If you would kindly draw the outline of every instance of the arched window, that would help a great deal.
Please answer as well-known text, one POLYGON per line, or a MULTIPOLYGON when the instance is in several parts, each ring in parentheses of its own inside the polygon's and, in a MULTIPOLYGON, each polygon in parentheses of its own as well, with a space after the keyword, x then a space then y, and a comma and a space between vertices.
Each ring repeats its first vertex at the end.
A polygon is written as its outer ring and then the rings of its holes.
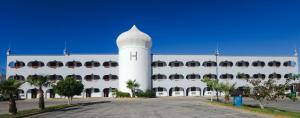
POLYGON ((273 73, 271 74, 269 74, 269 78, 272 79, 276 79, 274 78, 279 79, 281 78, 281 74, 273 73))
POLYGON ((118 63, 114 61, 107 61, 103 63, 103 66, 106 68, 113 67, 117 67, 118 65, 118 63))
POLYGON ((282 64, 278 61, 270 61, 268 64, 269 67, 278 67, 282 64))
POLYGON ((265 66, 265 62, 261 61, 254 61, 252 64, 253 67, 264 67, 265 66))
POLYGON ((25 63, 21 61, 17 61, 15 62, 13 61, 11 62, 7 65, 11 68, 17 68, 15 69, 21 68, 25 66, 25 63))
POLYGON ((169 66, 172 67, 177 67, 184 66, 184 63, 181 61, 171 61, 170 63, 169 61, 169 66))
POLYGON ((93 91, 95 93, 99 93, 100 91, 100 89, 96 88, 94 88, 93 91))
POLYGON ((16 75, 18 74, 11 76, 7 77, 10 79, 21 81, 25 81, 25 77, 21 75, 16 75))
POLYGON ((85 67, 89 68, 98 67, 100 66, 100 63, 97 61, 87 61, 86 63, 85 61, 85 65, 84 63, 85 67))
POLYGON ((35 68, 44 67, 44 63, 41 61, 30 61, 28 64, 29 67, 35 68))
POLYGON ((266 75, 265 74, 257 73, 259 74, 254 74, 253 77, 255 79, 265 79, 266 77, 266 75))
POLYGON ((152 79, 156 80, 157 79, 167 79, 167 76, 163 74, 154 74, 156 75, 152 75, 152 79))
POLYGON ((180 74, 171 74, 169 77, 169 79, 184 79, 184 76, 180 74))
POLYGON ((152 63, 152 67, 162 67, 167 66, 167 63, 163 61, 155 61, 153 62, 152 63))
POLYGON ((55 82, 58 80, 63 80, 63 77, 61 75, 57 75, 55 74, 53 75, 48 75, 50 81, 55 82))
POLYGON ((249 66, 249 62, 245 61, 241 60, 243 61, 240 61, 236 62, 236 66, 241 67, 248 67, 249 66))
POLYGON ((283 65, 286 67, 295 67, 296 66, 296 62, 294 61, 285 61, 283 65))
POLYGON ((285 74, 284 77, 284 78, 288 79, 293 77, 293 74, 291 73, 287 73, 289 74, 285 74))
POLYGON ((64 64, 60 61, 53 60, 55 61, 51 61, 47 63, 47 66, 51 68, 53 68, 62 67, 63 65, 64 64))
POLYGON ((107 81, 111 80, 115 80, 119 78, 118 77, 117 75, 108 74, 110 75, 105 75, 103 76, 103 80, 107 81))
POLYGON ((78 61, 70 61, 66 63, 66 66, 70 68, 81 67, 82 65, 82 63, 78 61))
POLYGON ((188 61, 187 63, 186 61, 186 66, 189 67, 196 67, 200 66, 200 62, 198 61, 188 61))
POLYGON ((233 62, 229 61, 222 61, 222 63, 221 61, 219 65, 222 67, 232 67, 233 66, 233 62))
POLYGON ((26 78, 29 79, 27 78, 37 79, 42 77, 44 76, 40 75, 34 74, 36 75, 30 75, 26 78))
POLYGON ((220 79, 233 79, 234 76, 231 74, 222 74, 221 76, 220 74, 220 79))
POLYGON ((214 67, 218 64, 214 61, 205 61, 205 63, 204 61, 202 65, 205 67, 214 67))
POLYGON ((201 79, 201 76, 198 74, 188 74, 187 76, 186 74, 186 79, 201 79))
POLYGON ((71 74, 73 75, 69 75, 65 76, 68 78, 72 78, 79 81, 82 81, 82 77, 79 75, 71 74))
POLYGON ((204 78, 215 79, 217 79, 217 75, 213 74, 206 74, 202 77, 204 78))
POLYGON ((250 75, 248 74, 242 73, 238 73, 236 77, 236 78, 241 79, 249 79, 250 77, 250 75))
POLYGON ((163 87, 157 87, 152 89, 155 90, 153 91, 160 92, 167 91, 167 89, 163 87))
POLYGON ((99 80, 100 78, 100 76, 99 75, 89 74, 91 75, 87 75, 84 77, 86 81, 99 80))

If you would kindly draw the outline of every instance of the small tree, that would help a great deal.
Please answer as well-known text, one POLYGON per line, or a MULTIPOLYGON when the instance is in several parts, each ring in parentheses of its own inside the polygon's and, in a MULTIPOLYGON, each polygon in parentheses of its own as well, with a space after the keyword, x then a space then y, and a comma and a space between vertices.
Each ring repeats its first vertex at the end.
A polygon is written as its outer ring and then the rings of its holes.
POLYGON ((48 77, 44 76, 32 76, 28 78, 27 81, 29 83, 34 86, 38 87, 39 97, 39 107, 41 110, 45 109, 44 95, 44 91, 43 91, 42 87, 48 87, 51 83, 47 80, 49 80, 48 77))
POLYGON ((22 82, 21 82, 14 80, 10 79, 8 80, 4 80, 0 81, 0 93, 5 96, 8 96, 9 98, 9 111, 10 113, 15 115, 17 112, 17 108, 14 95, 18 92, 18 88, 24 83, 22 82))
POLYGON ((133 97, 135 97, 135 89, 139 87, 140 86, 136 81, 136 80, 131 81, 133 80, 128 80, 126 84, 127 84, 127 88, 131 90, 132 96, 133 97))
POLYGON ((225 96, 224 95, 225 102, 229 102, 230 98, 230 93, 234 91, 235 89, 235 84, 232 84, 232 85, 228 83, 224 84, 226 83, 220 83, 220 87, 222 92, 224 92, 225 96))
MULTIPOLYGON (((219 101, 219 99, 218 95, 221 89, 221 87, 217 79, 207 78, 202 79, 204 80, 200 80, 208 85, 206 86, 214 90, 215 92, 216 90, 217 101, 219 101)), ((211 102, 212 100, 212 95, 211 97, 211 102)))
POLYGON ((298 75, 294 75, 286 79, 286 82, 283 84, 276 84, 276 81, 273 79, 269 79, 266 81, 265 82, 261 82, 261 80, 250 80, 249 83, 253 86, 252 91, 250 94, 250 98, 251 97, 256 101, 257 101, 261 109, 264 109, 264 102, 267 101, 275 101, 280 98, 282 99, 286 97, 285 90, 289 87, 291 79, 292 80, 294 80, 300 76, 298 75))
POLYGON ((71 77, 69 77, 65 78, 65 79, 58 82, 56 86, 55 84, 53 87, 55 92, 56 93, 61 96, 64 96, 68 98, 68 104, 71 104, 72 100, 72 98, 76 95, 81 95, 82 90, 83 92, 84 86, 80 81, 76 81, 75 78, 71 77))

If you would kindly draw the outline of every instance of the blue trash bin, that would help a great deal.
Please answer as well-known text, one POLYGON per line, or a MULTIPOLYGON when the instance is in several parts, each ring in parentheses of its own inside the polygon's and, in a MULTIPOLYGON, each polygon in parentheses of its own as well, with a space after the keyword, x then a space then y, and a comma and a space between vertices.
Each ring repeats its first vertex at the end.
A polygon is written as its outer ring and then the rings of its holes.
POLYGON ((234 103, 233 101, 234 105, 234 106, 239 107, 242 105, 242 96, 234 96, 234 103))

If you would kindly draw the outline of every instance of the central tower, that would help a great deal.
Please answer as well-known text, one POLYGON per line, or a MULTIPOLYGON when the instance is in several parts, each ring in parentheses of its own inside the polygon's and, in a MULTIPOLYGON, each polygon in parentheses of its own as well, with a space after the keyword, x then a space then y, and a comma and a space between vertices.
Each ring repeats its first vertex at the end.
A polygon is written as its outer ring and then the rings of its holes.
POLYGON ((136 82, 141 86, 137 89, 144 91, 152 88, 151 83, 151 48, 152 44, 151 37, 143 32, 142 32, 134 25, 131 29, 119 35, 116 42, 119 50, 119 86, 118 90, 122 91, 123 92, 127 92, 132 94, 130 90, 127 87, 126 81, 130 80, 136 80, 136 82))

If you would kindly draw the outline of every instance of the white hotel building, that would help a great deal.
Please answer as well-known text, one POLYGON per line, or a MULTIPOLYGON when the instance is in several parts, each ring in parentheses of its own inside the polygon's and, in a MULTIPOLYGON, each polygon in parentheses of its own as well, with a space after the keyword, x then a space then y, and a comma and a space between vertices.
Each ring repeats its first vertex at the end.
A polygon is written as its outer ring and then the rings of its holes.
MULTIPOLYGON (((248 86, 246 80, 240 78, 240 74, 244 74, 251 79, 260 79, 265 80, 271 78, 276 79, 279 83, 283 83, 290 75, 298 73, 298 55, 296 50, 293 56, 228 56, 216 54, 206 55, 159 55, 150 53, 152 44, 151 37, 141 31, 134 26, 131 29, 119 35, 117 39, 117 43, 119 50, 119 54, 70 54, 65 50, 64 54, 60 55, 24 55, 10 54, 10 51, 7 52, 7 69, 6 73, 7 77, 20 80, 26 80, 27 77, 32 76, 46 75, 50 77, 51 81, 56 82, 68 76, 73 76, 84 84, 84 90, 81 96, 76 97, 112 97, 111 89, 117 89, 124 92, 130 92, 126 87, 126 81, 131 80, 136 80, 140 85, 139 90, 143 90, 151 89, 155 91, 157 96, 200 96, 209 95, 210 93, 205 83, 201 82, 204 77, 217 78, 223 82, 236 83, 238 87, 248 86)), ((27 99, 37 98, 37 89, 28 83, 24 83, 20 88, 20 98, 27 99)), ((45 94, 45 98, 58 98, 61 96, 55 95, 51 87, 43 88, 45 94)))

